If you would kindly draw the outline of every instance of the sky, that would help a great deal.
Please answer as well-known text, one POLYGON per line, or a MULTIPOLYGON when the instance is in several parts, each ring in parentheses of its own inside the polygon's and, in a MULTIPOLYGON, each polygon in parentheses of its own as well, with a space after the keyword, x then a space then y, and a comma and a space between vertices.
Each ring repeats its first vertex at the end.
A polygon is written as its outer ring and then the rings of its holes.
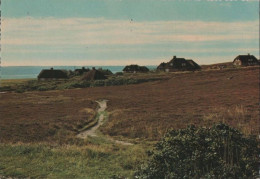
POLYGON ((2 20, 1 29, 1 46, 2 66, 89 66, 93 65, 108 66, 136 64, 143 65, 158 65, 162 62, 167 62, 174 56, 192 59, 200 64, 211 64, 232 61, 237 55, 250 53, 259 58, 259 0, 253 0, 148 0, 2 0, 1 9, 2 20))

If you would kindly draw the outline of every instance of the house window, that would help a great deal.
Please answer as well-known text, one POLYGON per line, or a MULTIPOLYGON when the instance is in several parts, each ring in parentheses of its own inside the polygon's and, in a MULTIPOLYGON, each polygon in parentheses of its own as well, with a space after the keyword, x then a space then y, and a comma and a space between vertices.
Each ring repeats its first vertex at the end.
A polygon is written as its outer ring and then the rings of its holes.
POLYGON ((184 63, 182 63, 183 68, 185 66, 187 65, 184 63))
POLYGON ((173 63, 170 63, 170 66, 173 66, 173 63))

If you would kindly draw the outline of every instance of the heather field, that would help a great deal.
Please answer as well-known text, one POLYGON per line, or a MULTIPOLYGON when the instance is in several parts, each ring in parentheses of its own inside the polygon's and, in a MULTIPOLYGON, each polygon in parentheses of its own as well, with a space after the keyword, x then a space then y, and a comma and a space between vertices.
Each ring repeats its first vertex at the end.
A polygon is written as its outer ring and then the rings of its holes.
MULTIPOLYGON (((259 67, 216 70, 205 70, 194 72, 160 73, 152 73, 153 80, 136 84, 68 89, 44 91, 31 91, 19 93, 13 92, 0 93, 0 160, 0 176, 43 178, 116 178, 133 177, 134 172, 147 157, 146 151, 155 143, 163 137, 168 129, 183 129, 189 125, 202 126, 209 126, 221 122, 236 128, 246 135, 259 134, 259 67), (93 137, 82 139, 76 137, 83 127, 93 122, 96 118, 98 105, 96 100, 107 99, 106 120, 99 130, 99 137, 93 137), (127 141, 134 145, 126 146, 112 141, 114 140, 127 141), (106 140, 111 137, 113 140, 106 140)), ((149 76, 137 74, 135 78, 143 79, 149 76)), ((6 85, 17 82, 7 81, 6 85)))

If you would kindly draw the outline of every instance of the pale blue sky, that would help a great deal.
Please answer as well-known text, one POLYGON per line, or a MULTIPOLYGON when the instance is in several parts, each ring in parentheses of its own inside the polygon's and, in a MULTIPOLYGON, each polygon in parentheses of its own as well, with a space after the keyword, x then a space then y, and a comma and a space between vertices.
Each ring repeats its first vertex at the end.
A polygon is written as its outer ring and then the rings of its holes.
POLYGON ((48 0, 2 0, 2 62, 3 66, 16 65, 122 65, 134 63, 145 65, 157 65, 163 61, 169 61, 173 55, 193 59, 201 64, 206 64, 229 61, 233 60, 236 55, 249 53, 254 54, 258 59, 259 37, 259 1, 217 1, 151 0, 48 0))

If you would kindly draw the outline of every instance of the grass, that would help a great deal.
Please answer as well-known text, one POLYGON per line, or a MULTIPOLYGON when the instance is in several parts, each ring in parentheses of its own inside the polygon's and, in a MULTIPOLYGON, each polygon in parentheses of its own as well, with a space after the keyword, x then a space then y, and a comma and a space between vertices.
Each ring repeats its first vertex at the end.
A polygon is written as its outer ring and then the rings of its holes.
POLYGON ((70 143, 74 141, 75 135, 86 123, 92 122, 96 113, 97 103, 87 98, 82 98, 81 96, 75 97, 70 97, 59 93, 59 91, 51 91, 53 92, 39 93, 25 93, 21 94, 15 93, 9 93, 10 96, 1 95, 0 106, 0 114, 1 118, 0 123, 0 142, 4 143, 9 142, 49 142, 70 143))
POLYGON ((32 80, 34 79, 1 79, 1 86, 12 86, 13 85, 22 84, 32 80))
POLYGON ((0 175, 5 176, 25 178, 29 176, 32 178, 112 178, 133 177, 133 172, 147 156, 142 146, 134 146, 126 147, 118 145, 107 144, 102 141, 102 145, 95 140, 94 144, 89 140, 88 145, 80 147, 72 145, 67 146, 52 146, 44 144, 18 144, 14 145, 8 144, 0 144, 0 156, 1 160, 0 165, 0 175))
MULTIPOLYGON (((201 126, 209 125, 215 122, 224 122, 234 127, 238 128, 246 134, 257 134, 259 130, 258 125, 259 85, 259 68, 241 68, 241 69, 205 71, 198 72, 161 74, 161 73, 150 75, 166 75, 167 79, 138 84, 115 86, 98 87, 81 89, 74 89, 44 92, 10 93, 2 94, 0 102, 0 115, 4 116, 0 122, 1 142, 15 142, 20 141, 24 142, 62 140, 66 138, 71 141, 77 131, 93 120, 93 113, 86 113, 81 110, 87 108, 96 109, 97 105, 95 101, 99 99, 108 99, 108 103, 109 121, 100 130, 106 135, 134 139, 140 138, 146 140, 159 140, 169 128, 177 129, 185 127, 190 124, 201 126)), ((134 76, 137 78, 143 78, 146 74, 126 74, 126 76, 134 76)))
MULTIPOLYGON (((198 126, 210 126, 214 123, 223 122, 238 129, 247 135, 259 133, 259 67, 255 68, 245 68, 194 72, 170 73, 131 74, 124 74, 123 78, 128 79, 159 79, 164 80, 152 80, 137 84, 104 86, 79 89, 74 89, 43 91, 36 90, 22 93, 8 92, 0 95, 0 176, 14 176, 23 178, 28 176, 34 178, 93 178, 132 177, 135 169, 139 166, 143 159, 147 158, 145 151, 151 147, 150 143, 154 143, 160 139, 168 129, 181 129, 192 124, 198 126), (84 141, 75 137, 81 128, 92 122, 95 118, 98 105, 95 101, 100 99, 106 99, 108 107, 105 114, 108 118, 100 129, 102 135, 98 138, 94 137, 84 141), (135 146, 122 146, 105 139, 107 136, 118 140, 129 141, 135 146)), ((62 81, 52 82, 64 85, 62 81)))
POLYGON ((237 105, 232 107, 226 108, 221 108, 215 109, 214 113, 206 114, 204 115, 203 119, 207 125, 207 126, 211 126, 212 124, 220 122, 234 126, 238 129, 244 134, 249 135, 253 134, 257 134, 259 130, 257 127, 258 125, 258 121, 254 119, 258 119, 259 111, 251 111, 246 107, 242 105, 237 105))
MULTIPOLYGON (((122 136, 133 139, 140 138, 151 140, 159 140, 169 128, 177 129, 184 128, 188 125, 204 126, 216 122, 222 121, 234 127, 238 128, 246 134, 253 134, 257 135, 259 130, 258 120, 259 112, 258 108, 259 102, 259 68, 244 68, 242 69, 210 71, 205 71, 190 73, 175 74, 168 80, 137 85, 130 87, 112 88, 106 89, 113 91, 113 94, 108 93, 107 97, 109 100, 108 104, 109 108, 108 110, 111 114, 109 124, 102 128, 103 133, 115 136, 122 136), (209 115, 219 115, 211 120, 206 120, 209 115)), ((97 90, 96 95, 101 96, 97 90)))

